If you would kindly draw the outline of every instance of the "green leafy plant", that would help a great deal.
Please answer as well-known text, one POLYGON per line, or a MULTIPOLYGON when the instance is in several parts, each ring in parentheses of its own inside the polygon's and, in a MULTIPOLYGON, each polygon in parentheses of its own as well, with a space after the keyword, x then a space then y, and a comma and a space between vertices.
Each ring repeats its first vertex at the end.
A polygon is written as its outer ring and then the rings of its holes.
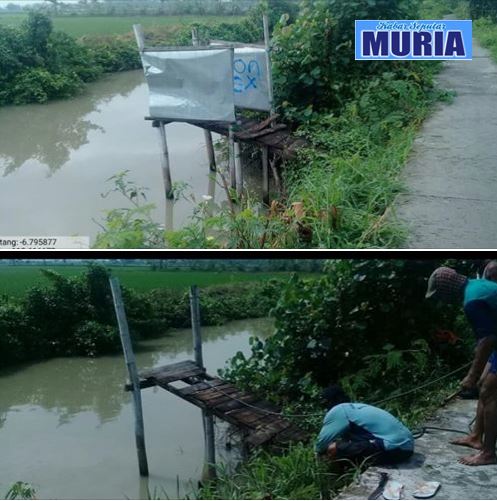
POLYGON ((4 499, 8 500, 23 499, 36 499, 36 492, 34 488, 30 484, 20 481, 18 481, 10 487, 6 494, 4 495, 4 499))

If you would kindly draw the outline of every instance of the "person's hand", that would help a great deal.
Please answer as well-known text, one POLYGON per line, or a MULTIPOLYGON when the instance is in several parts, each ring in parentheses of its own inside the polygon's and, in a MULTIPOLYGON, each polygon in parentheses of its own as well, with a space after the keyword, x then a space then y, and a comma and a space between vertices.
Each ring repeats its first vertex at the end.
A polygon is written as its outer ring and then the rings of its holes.
POLYGON ((332 460, 336 458, 337 450, 337 446, 336 442, 332 442, 328 447, 326 453, 326 457, 327 455, 328 459, 332 460))

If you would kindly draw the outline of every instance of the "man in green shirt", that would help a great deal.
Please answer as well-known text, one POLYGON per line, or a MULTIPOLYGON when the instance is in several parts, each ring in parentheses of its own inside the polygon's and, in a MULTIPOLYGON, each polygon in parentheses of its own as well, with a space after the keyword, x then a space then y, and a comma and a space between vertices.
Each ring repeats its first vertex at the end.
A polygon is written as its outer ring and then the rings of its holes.
POLYGON ((369 458, 378 463, 386 464, 400 462, 408 458, 413 454, 414 442, 412 434, 400 421, 386 411, 370 405, 359 403, 352 403, 340 387, 336 386, 331 386, 323 392, 323 396, 329 409, 324 419, 322 428, 315 446, 316 454, 325 455, 331 459, 340 459, 361 460, 369 458))
POLYGON ((475 388, 484 371, 486 364, 488 369, 481 384, 475 429, 467 436, 453 441, 456 445, 463 445, 479 450, 478 453, 462 457, 458 460, 463 464, 474 466, 497 463, 495 449, 497 438, 497 287, 497 282, 486 279, 469 279, 450 268, 440 267, 434 271, 430 277, 426 297, 440 300, 449 303, 462 303, 466 317, 471 325, 477 341, 477 345, 474 358, 468 373, 461 383, 463 389, 475 388))

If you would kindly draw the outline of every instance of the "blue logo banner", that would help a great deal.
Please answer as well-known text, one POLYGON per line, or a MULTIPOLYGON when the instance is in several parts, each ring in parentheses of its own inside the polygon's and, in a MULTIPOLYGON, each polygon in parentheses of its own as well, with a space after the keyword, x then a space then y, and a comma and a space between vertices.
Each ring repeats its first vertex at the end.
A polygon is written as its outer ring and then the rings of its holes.
POLYGON ((397 21, 375 20, 355 20, 355 60, 452 60, 456 59, 465 60, 472 60, 472 20, 405 20, 397 21))

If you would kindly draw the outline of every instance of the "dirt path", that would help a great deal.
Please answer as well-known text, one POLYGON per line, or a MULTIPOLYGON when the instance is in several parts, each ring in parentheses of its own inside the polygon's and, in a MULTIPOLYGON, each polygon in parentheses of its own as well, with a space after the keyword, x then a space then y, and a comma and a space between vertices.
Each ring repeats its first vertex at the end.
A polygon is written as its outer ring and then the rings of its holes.
POLYGON ((404 223, 409 231, 406 248, 497 248, 497 65, 489 58, 489 53, 474 41, 473 61, 449 61, 438 79, 442 88, 453 89, 457 94, 452 104, 440 106, 437 110, 424 124, 416 140, 411 157, 404 171, 407 193, 400 195, 396 201, 395 212, 400 222, 404 223))
MULTIPOLYGON (((455 433, 431 430, 415 441, 415 453, 409 461, 401 465, 389 467, 374 467, 370 468, 360 476, 357 482, 345 489, 337 499, 366 499, 377 488, 381 472, 387 472, 390 480, 396 480, 402 483, 404 487, 402 499, 412 499, 417 485, 424 481, 437 481, 441 483, 441 488, 433 499, 448 499, 452 500, 467 499, 495 499, 497 491, 497 465, 474 467, 465 466, 456 462, 460 456, 470 454, 472 449, 449 444, 449 440, 463 435, 455 433)), ((476 408, 476 400, 456 400, 441 410, 435 418, 426 425, 457 429, 465 432, 475 414, 476 408)))

